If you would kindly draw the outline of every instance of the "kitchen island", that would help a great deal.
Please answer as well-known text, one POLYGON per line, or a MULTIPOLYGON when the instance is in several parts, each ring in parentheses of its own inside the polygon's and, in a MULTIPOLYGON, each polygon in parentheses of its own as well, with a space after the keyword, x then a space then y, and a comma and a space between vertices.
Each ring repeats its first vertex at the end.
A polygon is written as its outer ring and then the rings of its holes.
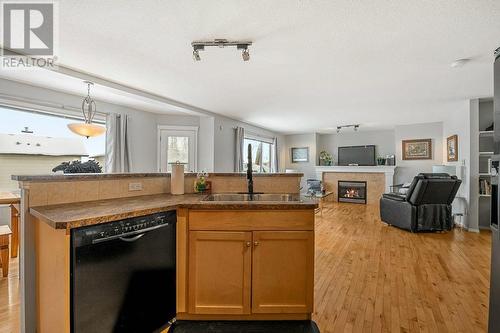
MULTIPOLYGON (((169 174, 129 174, 125 175, 102 175, 35 177, 16 177, 21 183, 22 195, 22 248, 25 254, 22 263, 23 310, 24 332, 70 332, 72 306, 70 300, 71 230, 160 212, 175 211, 177 217, 176 232, 176 319, 192 320, 299 320, 310 319, 313 303, 314 259, 314 213, 317 203, 306 199, 287 201, 205 201, 206 195, 192 193, 192 178, 186 177, 186 195, 169 195, 169 174), (141 182, 142 194, 129 189, 138 187, 129 184, 141 182)), ((298 194, 301 174, 273 174, 255 177, 255 192, 298 194)), ((213 186, 213 193, 235 193, 245 189, 245 179, 243 174, 214 174, 209 176, 213 186)))

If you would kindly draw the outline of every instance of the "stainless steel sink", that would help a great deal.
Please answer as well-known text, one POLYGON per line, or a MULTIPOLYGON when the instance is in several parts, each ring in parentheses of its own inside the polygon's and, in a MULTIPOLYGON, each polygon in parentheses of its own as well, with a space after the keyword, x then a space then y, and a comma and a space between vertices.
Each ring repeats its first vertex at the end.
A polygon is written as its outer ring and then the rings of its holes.
POLYGON ((228 202, 247 201, 270 202, 300 202, 301 200, 299 194, 255 194, 251 195, 249 194, 223 193, 218 194, 212 194, 203 199, 203 201, 215 201, 219 202, 221 201, 228 202))

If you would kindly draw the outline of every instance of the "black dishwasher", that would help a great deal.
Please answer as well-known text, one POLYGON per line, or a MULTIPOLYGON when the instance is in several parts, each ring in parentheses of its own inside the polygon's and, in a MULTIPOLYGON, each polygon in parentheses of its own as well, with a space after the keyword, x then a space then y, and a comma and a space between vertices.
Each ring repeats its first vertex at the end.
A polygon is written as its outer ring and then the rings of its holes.
POLYGON ((176 212, 164 212, 155 214, 86 227, 72 229, 71 236, 71 324, 73 333, 156 332, 166 327, 168 323, 176 314, 176 212))

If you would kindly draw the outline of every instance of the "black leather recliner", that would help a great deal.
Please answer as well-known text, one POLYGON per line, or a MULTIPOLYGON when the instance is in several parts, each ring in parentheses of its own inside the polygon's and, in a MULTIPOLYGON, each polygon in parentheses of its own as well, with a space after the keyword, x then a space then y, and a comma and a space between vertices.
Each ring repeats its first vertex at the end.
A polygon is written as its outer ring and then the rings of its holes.
POLYGON ((380 210, 381 220, 391 225, 414 232, 423 231, 436 231, 449 230, 453 227, 451 209, 451 205, 462 181, 455 176, 451 176, 444 173, 421 173, 414 178, 406 194, 388 193, 384 194, 380 201, 380 210))

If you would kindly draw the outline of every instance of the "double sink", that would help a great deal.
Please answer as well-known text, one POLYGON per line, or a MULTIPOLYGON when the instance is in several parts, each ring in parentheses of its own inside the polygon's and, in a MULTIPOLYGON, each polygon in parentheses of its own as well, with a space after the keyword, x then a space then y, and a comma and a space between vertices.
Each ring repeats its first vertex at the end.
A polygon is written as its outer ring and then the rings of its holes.
POLYGON ((217 194, 213 194, 209 195, 201 201, 220 202, 248 202, 252 201, 265 202, 302 202, 300 195, 296 194, 284 194, 256 193, 252 194, 246 193, 221 193, 217 194))

